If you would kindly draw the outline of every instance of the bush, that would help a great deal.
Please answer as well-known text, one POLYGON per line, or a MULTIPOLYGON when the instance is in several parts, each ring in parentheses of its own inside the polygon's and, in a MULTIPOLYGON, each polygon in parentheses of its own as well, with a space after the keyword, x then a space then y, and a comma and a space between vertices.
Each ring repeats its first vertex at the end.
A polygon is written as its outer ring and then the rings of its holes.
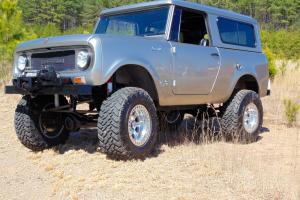
POLYGON ((295 65, 295 70, 298 71, 300 67, 300 60, 296 62, 298 63, 295 65))
POLYGON ((292 127, 297 121, 297 116, 299 112, 300 106, 296 103, 291 100, 291 99, 288 99, 284 100, 285 111, 285 115, 287 122, 288 127, 292 127))
POLYGON ((277 59, 296 59, 296 60, 300 58, 300 30, 288 30, 282 29, 280 30, 275 31, 269 30, 270 31, 263 30, 261 31, 261 35, 262 43, 264 48, 267 47, 275 54, 277 59))
POLYGON ((62 33, 65 35, 72 34, 88 34, 93 32, 93 26, 89 26, 83 27, 84 26, 79 26, 77 27, 76 27, 69 29, 62 33))
POLYGON ((37 25, 33 26, 33 30, 36 34, 38 38, 40 38, 52 36, 57 36, 62 35, 62 33, 58 27, 54 24, 47 24, 45 25, 37 25))
POLYGON ((285 60, 284 59, 279 67, 279 71, 280 70, 282 76, 284 76, 286 74, 288 61, 285 60))
POLYGON ((277 70, 274 59, 274 56, 271 50, 267 47, 265 49, 264 47, 264 52, 266 55, 268 60, 269 68, 269 75, 271 79, 274 79, 275 75, 276 77, 277 71, 277 70))
POLYGON ((2 83, 9 80, 11 75, 11 65, 8 64, 3 61, 0 61, 0 87, 2 83))
POLYGON ((35 34, 36 32, 37 38, 40 38, 52 36, 68 35, 73 34, 87 34, 92 32, 93 28, 94 27, 86 26, 88 27, 79 26, 68 29, 65 31, 64 32, 60 30, 60 28, 54 24, 46 24, 48 25, 40 26, 42 25, 37 25, 33 26, 33 30, 35 34))

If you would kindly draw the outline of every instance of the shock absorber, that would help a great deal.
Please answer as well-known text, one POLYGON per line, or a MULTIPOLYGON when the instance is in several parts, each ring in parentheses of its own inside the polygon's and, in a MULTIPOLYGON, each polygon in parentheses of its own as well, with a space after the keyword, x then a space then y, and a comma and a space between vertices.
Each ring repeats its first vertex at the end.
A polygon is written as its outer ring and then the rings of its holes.
POLYGON ((60 106, 59 101, 59 96, 60 95, 56 94, 54 96, 54 103, 56 108, 58 108, 60 106))
POLYGON ((107 85, 107 95, 110 95, 113 91, 114 88, 113 83, 113 77, 112 77, 108 80, 107 85))
POLYGON ((72 96, 70 97, 71 103, 71 107, 73 112, 77 111, 76 110, 78 98, 76 96, 72 96))

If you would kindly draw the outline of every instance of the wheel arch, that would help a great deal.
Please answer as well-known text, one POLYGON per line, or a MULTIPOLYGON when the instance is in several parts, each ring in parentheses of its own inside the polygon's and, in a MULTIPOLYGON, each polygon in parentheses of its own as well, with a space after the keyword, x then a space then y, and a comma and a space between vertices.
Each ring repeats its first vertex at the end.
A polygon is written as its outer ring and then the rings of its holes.
POLYGON ((223 102, 225 102, 227 101, 239 91, 244 89, 249 90, 251 90, 259 94, 260 90, 259 85, 259 83, 253 74, 252 74, 246 73, 248 74, 244 74, 235 79, 237 81, 232 81, 230 88, 227 94, 226 98, 224 98, 223 102))
POLYGON ((234 92, 242 90, 244 89, 251 90, 259 94, 260 92, 259 84, 257 80, 254 75, 249 74, 245 74, 241 76, 237 80, 234 86, 232 93, 236 93, 234 92))
POLYGON ((159 97, 157 87, 154 79, 152 75, 147 68, 137 64, 127 64, 120 66, 113 74, 114 82, 115 80, 116 84, 121 86, 128 87, 138 87, 143 89, 148 92, 151 97, 155 103, 159 103, 159 97))

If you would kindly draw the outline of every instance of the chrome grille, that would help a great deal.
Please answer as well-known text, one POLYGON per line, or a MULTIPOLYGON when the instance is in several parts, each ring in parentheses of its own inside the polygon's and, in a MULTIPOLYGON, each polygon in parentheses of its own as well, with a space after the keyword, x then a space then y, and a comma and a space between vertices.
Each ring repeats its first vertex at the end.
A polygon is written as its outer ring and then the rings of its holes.
POLYGON ((69 50, 67 51, 48 52, 42 53, 33 53, 31 57, 31 69, 33 70, 37 70, 51 68, 55 70, 56 71, 62 71, 75 69, 75 51, 73 50, 69 50))

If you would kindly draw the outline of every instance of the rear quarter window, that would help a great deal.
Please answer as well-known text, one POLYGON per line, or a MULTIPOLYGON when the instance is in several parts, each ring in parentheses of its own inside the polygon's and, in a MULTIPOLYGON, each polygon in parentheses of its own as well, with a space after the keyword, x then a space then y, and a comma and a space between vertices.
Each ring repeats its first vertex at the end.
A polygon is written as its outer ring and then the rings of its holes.
POLYGON ((242 22, 237 21, 223 18, 218 18, 218 27, 221 39, 223 43, 231 44, 236 45, 254 48, 256 47, 255 33, 253 25, 242 22))

